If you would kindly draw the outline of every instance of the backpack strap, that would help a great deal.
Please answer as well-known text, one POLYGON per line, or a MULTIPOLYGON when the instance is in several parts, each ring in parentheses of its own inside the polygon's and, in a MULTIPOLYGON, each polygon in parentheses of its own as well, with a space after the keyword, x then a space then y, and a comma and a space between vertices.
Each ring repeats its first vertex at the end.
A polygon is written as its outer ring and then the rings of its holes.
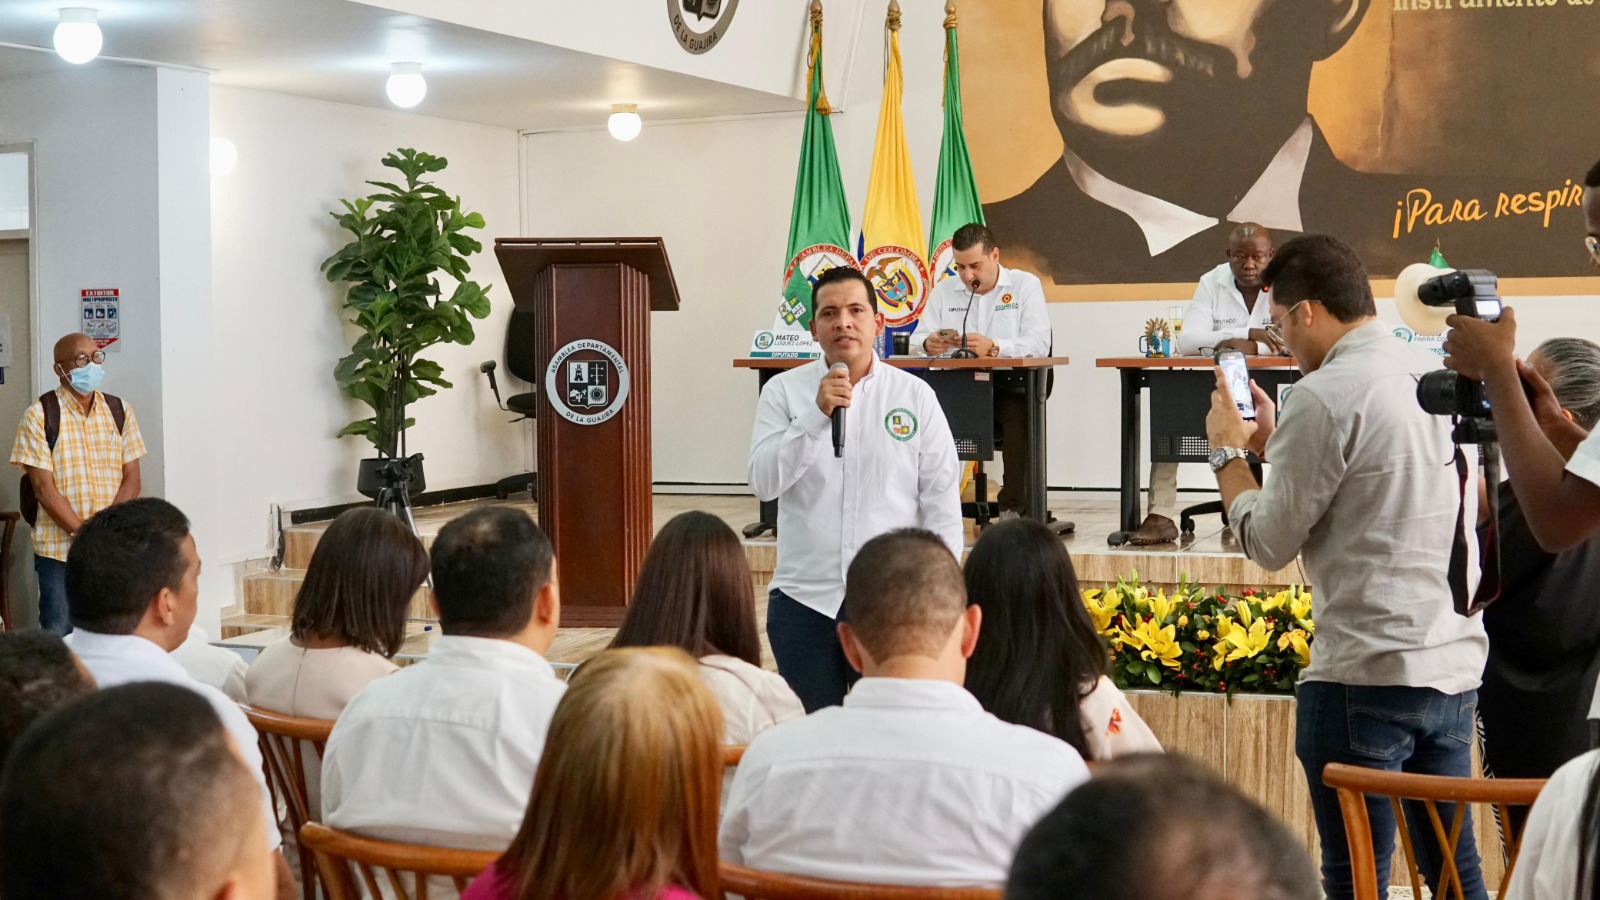
POLYGON ((107 394, 101 394, 113 418, 119 434, 123 433, 126 420, 126 412, 124 404, 121 398, 107 394))
POLYGON ((52 453, 59 436, 61 412, 59 397, 55 391, 50 391, 40 396, 39 400, 41 404, 44 418, 44 430, 48 448, 52 453))

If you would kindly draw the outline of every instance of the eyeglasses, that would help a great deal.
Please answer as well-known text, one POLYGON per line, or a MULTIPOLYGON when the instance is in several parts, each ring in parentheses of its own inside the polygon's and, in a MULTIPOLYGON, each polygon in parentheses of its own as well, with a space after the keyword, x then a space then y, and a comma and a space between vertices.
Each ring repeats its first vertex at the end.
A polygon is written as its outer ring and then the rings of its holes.
POLYGON ((1585 237, 1585 245, 1590 255, 1591 260, 1596 266, 1600 266, 1600 237, 1591 235, 1585 237))
POLYGON ((1295 304, 1282 316, 1276 319, 1272 319, 1265 329, 1275 341, 1282 345, 1283 341, 1282 329, 1283 324, 1290 320, 1301 306, 1312 301, 1308 298, 1295 304))
POLYGON ((72 363, 72 369, 81 368, 87 365, 91 361, 97 364, 104 364, 106 358, 104 352, 98 350, 91 354, 80 354, 73 358, 72 363))

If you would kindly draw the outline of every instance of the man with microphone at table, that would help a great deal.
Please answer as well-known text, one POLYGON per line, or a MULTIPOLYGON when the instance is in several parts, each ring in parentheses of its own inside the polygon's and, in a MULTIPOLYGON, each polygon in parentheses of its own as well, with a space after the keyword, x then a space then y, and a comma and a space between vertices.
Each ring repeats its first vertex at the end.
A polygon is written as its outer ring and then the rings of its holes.
POLYGON ((836 267, 825 272, 813 283, 811 331, 824 357, 773 377, 762 390, 754 425, 748 473, 750 488, 761 500, 779 499, 776 567, 769 591, 767 632, 778 669, 809 711, 840 703, 857 675, 844 655, 837 629, 848 567, 858 548, 872 538, 900 527, 919 527, 935 532, 960 560, 964 539, 959 497, 960 469, 948 423, 934 394, 924 381, 877 360, 873 343, 885 326, 875 292, 866 277, 851 267, 836 267))
MULTIPOLYGON (((1021 358, 1049 356, 1053 336, 1040 280, 1030 273, 1001 266, 1000 251, 989 229, 981 223, 970 223, 955 230, 951 244, 955 273, 937 283, 911 337, 911 351, 933 356, 1021 358)), ((995 372, 994 408, 997 433, 1006 438, 1001 450, 1004 478, 998 498, 1002 519, 1018 517, 1029 495, 1030 444, 1027 438, 1026 385, 1017 372, 995 372)))

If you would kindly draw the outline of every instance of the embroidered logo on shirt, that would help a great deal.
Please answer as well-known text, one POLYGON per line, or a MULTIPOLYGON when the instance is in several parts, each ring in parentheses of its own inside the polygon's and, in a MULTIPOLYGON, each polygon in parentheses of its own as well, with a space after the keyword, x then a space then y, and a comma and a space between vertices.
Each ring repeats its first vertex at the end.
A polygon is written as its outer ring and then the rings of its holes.
POLYGON ((1108 736, 1119 734, 1121 730, 1122 717, 1119 708, 1114 708, 1112 714, 1107 731, 1108 736))
POLYGON ((999 312, 1019 310, 1021 306, 1014 303, 1014 297, 1012 293, 1008 292, 1001 297, 1000 302, 996 309, 999 312))
POLYGON ((903 442, 908 441, 916 435, 918 428, 918 423, 915 415, 905 408, 896 408, 888 413, 885 419, 885 427, 889 434, 896 439, 903 442))
POLYGON ((1004 294, 1001 301, 1003 305, 1010 305, 1013 301, 1013 294, 1009 293, 1004 294))

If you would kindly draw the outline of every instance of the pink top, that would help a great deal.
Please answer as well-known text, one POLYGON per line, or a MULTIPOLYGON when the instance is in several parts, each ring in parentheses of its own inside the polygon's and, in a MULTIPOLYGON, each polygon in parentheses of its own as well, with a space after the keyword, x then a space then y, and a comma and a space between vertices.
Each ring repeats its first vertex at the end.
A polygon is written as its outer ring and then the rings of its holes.
MULTIPOLYGON (((513 879, 503 875, 497 862, 484 871, 468 888, 461 896, 461 900, 515 900, 513 879)), ((657 893, 652 900, 701 900, 697 894, 677 886, 668 886, 657 893)), ((618 900, 648 900, 639 894, 635 893, 618 900)))

